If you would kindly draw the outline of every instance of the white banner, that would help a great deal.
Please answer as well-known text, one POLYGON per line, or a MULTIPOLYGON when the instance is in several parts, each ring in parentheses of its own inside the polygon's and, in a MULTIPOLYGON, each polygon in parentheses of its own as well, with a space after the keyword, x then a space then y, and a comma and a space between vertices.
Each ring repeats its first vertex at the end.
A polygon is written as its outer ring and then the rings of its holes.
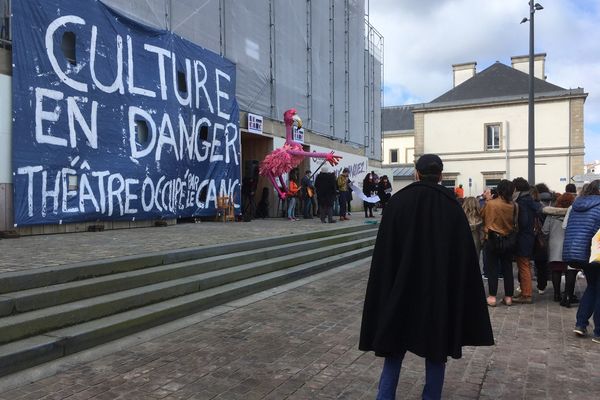
POLYGON ((350 187, 355 194, 362 200, 369 203, 376 203, 380 201, 380 199, 378 195, 368 196, 365 195, 362 190, 355 185, 356 184, 351 184, 350 187))

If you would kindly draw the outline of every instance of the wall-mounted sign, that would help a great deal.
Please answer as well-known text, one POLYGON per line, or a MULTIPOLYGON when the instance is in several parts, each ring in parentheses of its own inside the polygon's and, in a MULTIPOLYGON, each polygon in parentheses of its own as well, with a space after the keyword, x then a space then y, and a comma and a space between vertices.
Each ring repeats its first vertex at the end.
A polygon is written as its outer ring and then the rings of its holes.
POLYGON ((248 113, 248 131, 252 133, 261 134, 263 133, 263 117, 259 115, 248 113))
POLYGON ((293 127, 293 140, 299 143, 304 143, 304 129, 302 128, 298 129, 297 127, 293 127))
POLYGON ((15 225, 50 224, 103 220, 137 220, 215 215, 217 196, 230 196, 236 203, 240 201, 240 157, 239 110, 235 95, 236 69, 233 63, 168 31, 152 29, 121 16, 97 0, 29 0, 13 2, 13 161, 15 225))

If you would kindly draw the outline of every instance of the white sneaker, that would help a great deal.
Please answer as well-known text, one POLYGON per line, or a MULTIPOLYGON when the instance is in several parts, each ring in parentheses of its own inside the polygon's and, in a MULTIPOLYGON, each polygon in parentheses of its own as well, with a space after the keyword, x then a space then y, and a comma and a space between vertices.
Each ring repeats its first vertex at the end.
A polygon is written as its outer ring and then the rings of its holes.
POLYGON ((543 295, 545 292, 545 290, 539 289, 538 290, 538 294, 543 295))

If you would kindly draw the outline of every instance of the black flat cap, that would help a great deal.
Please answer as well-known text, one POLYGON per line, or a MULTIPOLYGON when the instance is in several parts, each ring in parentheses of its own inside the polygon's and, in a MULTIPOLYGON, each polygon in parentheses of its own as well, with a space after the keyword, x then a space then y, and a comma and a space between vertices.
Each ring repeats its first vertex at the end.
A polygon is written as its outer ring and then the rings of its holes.
POLYGON ((424 154, 418 159, 416 163, 416 170, 422 174, 430 175, 428 174, 440 174, 443 170, 443 164, 441 159, 438 155, 434 154, 424 154))

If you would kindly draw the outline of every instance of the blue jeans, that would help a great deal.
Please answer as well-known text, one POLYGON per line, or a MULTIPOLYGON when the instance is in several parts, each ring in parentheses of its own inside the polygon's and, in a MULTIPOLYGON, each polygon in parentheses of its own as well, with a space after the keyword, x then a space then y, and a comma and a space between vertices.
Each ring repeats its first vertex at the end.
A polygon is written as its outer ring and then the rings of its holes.
MULTIPOLYGON (((384 364, 378 388, 378 394, 376 400, 394 400, 396 397, 396 390, 402 363, 405 353, 394 356, 385 358, 384 364)), ((429 400, 440 399, 444 380, 446 362, 437 362, 426 360, 426 379, 425 386, 422 393, 422 398, 429 400)))
POLYGON ((589 324, 589 319, 593 314, 594 326, 594 336, 600 337, 600 268, 597 266, 593 266, 589 264, 583 266, 584 271, 587 283, 587 286, 581 300, 577 311, 576 324, 579 327, 587 327, 589 324))
POLYGON ((295 211, 296 201, 296 197, 289 197, 288 200, 289 200, 288 205, 288 218, 293 219, 291 218, 295 218, 295 211))
POLYGON ((304 218, 310 218, 312 217, 312 213, 313 199, 307 196, 304 200, 304 205, 303 214, 304 218))

